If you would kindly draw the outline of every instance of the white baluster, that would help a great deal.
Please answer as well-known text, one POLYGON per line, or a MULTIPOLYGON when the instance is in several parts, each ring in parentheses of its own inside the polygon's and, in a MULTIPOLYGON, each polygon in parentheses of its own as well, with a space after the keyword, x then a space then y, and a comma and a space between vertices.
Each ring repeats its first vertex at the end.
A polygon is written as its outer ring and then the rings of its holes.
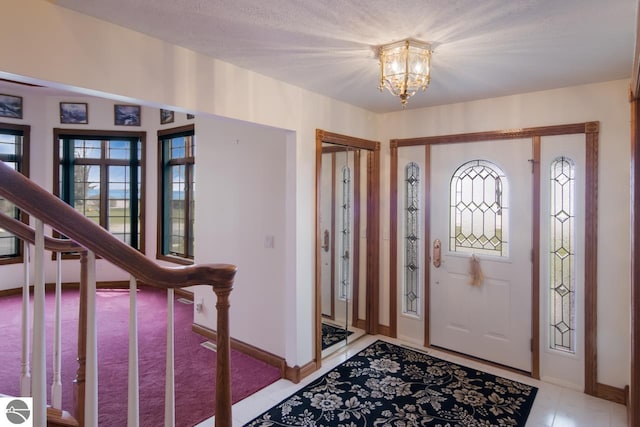
POLYGON ((33 407, 33 425, 37 427, 45 427, 47 418, 46 408, 47 404, 46 385, 46 350, 45 327, 45 288, 44 265, 44 225, 41 220, 35 219, 35 249, 34 272, 34 306, 33 329, 33 370, 32 385, 33 407))
POLYGON ((167 310, 167 338, 166 361, 165 401, 165 427, 175 427, 175 395, 174 372, 174 291, 172 287, 167 292, 168 303, 167 310))
POLYGON ((87 259, 87 323, 86 350, 85 417, 85 426, 90 427, 97 427, 98 423, 98 372, 97 339, 96 304, 96 283, 95 254, 88 250, 87 259))
POLYGON ((22 303, 21 358, 20 392, 21 396, 31 396, 31 383, 30 358, 30 340, 29 336, 30 326, 30 245, 25 240, 24 244, 24 280, 22 294, 22 303))
POLYGON ((138 361, 138 343, 137 310, 137 285, 135 277, 130 276, 130 298, 129 333, 129 351, 128 374, 128 427, 137 427, 139 424, 139 384, 138 361))
POLYGON ((54 329, 53 352, 53 376, 51 390, 51 407, 58 409, 62 409, 62 394, 61 371, 61 348, 62 344, 61 339, 61 285, 62 253, 57 253, 56 262, 57 271, 55 289, 54 329))

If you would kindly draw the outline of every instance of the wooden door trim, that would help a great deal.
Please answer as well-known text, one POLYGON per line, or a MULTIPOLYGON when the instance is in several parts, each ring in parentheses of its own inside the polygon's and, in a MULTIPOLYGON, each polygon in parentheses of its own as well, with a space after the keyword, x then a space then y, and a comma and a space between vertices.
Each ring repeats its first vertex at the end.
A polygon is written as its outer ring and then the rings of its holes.
POLYGON ((532 137, 532 150, 533 154, 532 171, 532 235, 532 318, 532 335, 531 339, 532 351, 532 358, 531 375, 533 378, 540 379, 540 323, 539 317, 540 313, 540 213, 540 186, 541 172, 540 168, 541 158, 541 137, 539 135, 532 137), (533 350, 538 348, 538 352, 533 350))
POLYGON ((367 273, 366 286, 366 313, 365 332, 373 334, 378 332, 379 292, 379 194, 380 174, 380 142, 368 140, 316 129, 316 192, 315 211, 316 231, 315 256, 315 365, 317 370, 321 365, 322 356, 321 285, 321 263, 319 253, 322 243, 319 207, 320 209, 321 181, 323 142, 330 143, 344 147, 350 147, 368 151, 367 162, 367 254, 366 269, 367 273))
MULTIPOLYGON (((329 244, 330 246, 330 265, 331 271, 330 275, 331 291, 330 299, 331 297, 330 313, 326 315, 321 311, 321 317, 333 320, 335 319, 335 268, 334 264, 335 254, 335 234, 332 230, 335 230, 335 206, 336 166, 336 154, 337 150, 327 150, 327 146, 322 149, 322 155, 326 154, 330 154, 331 162, 331 212, 330 225, 332 232, 331 231, 329 244)), ((324 236, 322 236, 321 247, 324 245, 324 236)))
POLYGON ((352 295, 352 320, 350 323, 347 315, 346 322, 351 324, 357 328, 359 316, 359 298, 360 276, 360 247, 359 243, 361 222, 360 218, 361 206, 360 201, 361 193, 360 186, 361 164, 360 151, 354 151, 353 184, 354 195, 353 200, 353 231, 352 242, 353 246, 352 257, 354 261, 352 295))
MULTIPOLYGON (((624 390, 602 384, 597 382, 597 255, 598 149, 599 121, 572 124, 471 133, 391 140, 391 172, 397 174, 398 148, 412 146, 460 143, 495 140, 514 139, 523 139, 534 143, 534 156, 536 155, 536 146, 543 136, 574 134, 585 134, 586 171, 585 194, 586 219, 585 224, 585 386, 585 393, 619 402, 624 400, 624 390)), ((393 306, 389 307, 390 313, 396 313, 390 320, 390 331, 397 337, 397 316, 395 305, 397 298, 397 247, 397 196, 397 177, 392 176, 390 192, 391 207, 390 224, 391 237, 390 302, 393 306)), ((532 355, 532 376, 537 378, 539 374, 540 330, 539 332, 540 308, 532 299, 532 339, 535 346, 532 355)), ((539 276, 539 255, 534 252, 534 262, 533 269, 537 274, 532 274, 532 298, 539 302, 540 289, 539 276)), ((538 203, 538 213, 534 212, 532 217, 539 224, 539 180, 534 176, 534 207, 538 203)), ((534 247, 539 246, 539 229, 531 232, 538 235, 532 243, 534 247)), ((539 174, 539 152, 537 161, 534 157, 534 175, 537 165, 539 174)), ((426 305, 426 318, 428 318, 428 305, 426 305)), ((430 207, 427 193, 427 207, 430 207)), ((431 166, 427 163, 427 173, 431 166)), ((430 345, 430 341, 425 341, 425 345, 430 345)), ((427 283, 425 292, 429 291, 427 283)), ((636 201, 640 210, 640 202, 636 201)), ((425 328, 430 325, 426 321, 425 328)), ((638 379, 640 388, 640 374, 638 379)))
MULTIPOLYGON (((640 199, 640 108, 640 99, 636 98, 631 101, 631 222, 632 226, 631 235, 631 341, 631 356, 628 416, 629 427, 640 427, 640 236, 640 199)), ((637 59, 640 55, 636 54, 636 65, 634 69, 638 70, 637 59)), ((635 72, 634 77, 639 73, 635 72)), ((636 76, 636 81, 640 80, 636 76)))
POLYGON ((431 235, 430 231, 431 217, 431 167, 431 145, 425 145, 424 159, 425 163, 424 179, 425 183, 425 202, 424 225, 424 233, 425 237, 424 248, 425 279, 424 302, 423 310, 425 323, 424 324, 424 343, 431 343, 430 332, 430 271, 431 235))

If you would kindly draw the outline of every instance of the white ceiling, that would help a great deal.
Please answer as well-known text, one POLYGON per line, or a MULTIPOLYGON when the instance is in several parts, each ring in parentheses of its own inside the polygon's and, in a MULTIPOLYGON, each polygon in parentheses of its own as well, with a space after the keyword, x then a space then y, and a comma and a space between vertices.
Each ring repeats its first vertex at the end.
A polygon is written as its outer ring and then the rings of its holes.
POLYGON ((408 109, 631 77, 634 50, 637 0, 300 0, 55 0, 56 4, 129 28, 324 95, 377 112, 401 110, 400 100, 387 93, 378 92, 379 68, 374 53, 374 46, 410 37, 433 43, 432 83, 425 93, 419 93, 409 100, 408 109))

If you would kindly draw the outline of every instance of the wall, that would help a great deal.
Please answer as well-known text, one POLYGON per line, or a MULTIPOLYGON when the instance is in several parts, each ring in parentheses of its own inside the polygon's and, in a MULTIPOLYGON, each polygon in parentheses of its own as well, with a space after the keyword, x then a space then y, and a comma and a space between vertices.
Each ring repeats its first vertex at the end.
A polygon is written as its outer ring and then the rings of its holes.
MULTIPOLYGON (((388 306, 389 276, 389 140, 393 138, 406 138, 553 125, 592 121, 600 121, 598 196, 599 200, 598 209, 598 382, 622 388, 628 383, 629 351, 630 240, 629 236, 630 174, 628 80, 615 81, 518 95, 380 115, 378 125, 379 140, 383 141, 382 182, 381 228, 382 232, 381 259, 382 272, 381 295, 383 306, 388 306)), ((381 314, 381 323, 388 324, 388 311, 381 314)))
MULTIPOLYGON (((238 267, 231 303, 230 319, 233 337, 273 353, 284 355, 286 331, 290 330, 282 304, 285 298, 286 286, 285 268, 286 228, 285 201, 287 189, 286 169, 287 132, 281 130, 215 117, 199 117, 197 126, 196 195, 196 222, 195 259, 197 263, 215 262, 232 263, 238 267)), ((210 328, 216 329, 215 295, 206 286, 195 289, 195 302, 204 302, 204 311, 195 314, 195 322, 210 328)))
MULTIPOLYGON (((286 229, 284 249, 288 263, 284 276, 286 293, 273 310, 285 313, 288 327, 284 345, 275 353, 286 358, 290 365, 302 365, 313 359, 313 310, 315 225, 315 128, 367 139, 375 139, 375 114, 240 68, 142 34, 59 7, 51 2, 42 0, 4 0, 2 13, 6 24, 0 28, 0 77, 35 83, 115 100, 139 103, 146 106, 166 108, 235 119, 287 130, 286 170, 285 175, 289 187, 284 201, 286 229)), ((233 309, 246 303, 231 294, 233 309)), ((257 329, 252 332, 252 338, 260 339, 264 332, 257 329)))

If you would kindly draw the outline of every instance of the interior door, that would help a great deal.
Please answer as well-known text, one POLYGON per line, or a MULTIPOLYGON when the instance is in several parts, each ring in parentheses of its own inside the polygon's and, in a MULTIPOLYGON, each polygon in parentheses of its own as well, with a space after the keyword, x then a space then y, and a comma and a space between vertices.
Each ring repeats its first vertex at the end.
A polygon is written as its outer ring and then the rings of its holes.
POLYGON ((526 371, 531 371, 531 286, 532 168, 530 162, 532 155, 531 139, 435 145, 431 146, 430 231, 432 250, 430 266, 430 336, 433 345, 526 371), (440 258, 432 247, 437 240, 440 246, 440 258))

